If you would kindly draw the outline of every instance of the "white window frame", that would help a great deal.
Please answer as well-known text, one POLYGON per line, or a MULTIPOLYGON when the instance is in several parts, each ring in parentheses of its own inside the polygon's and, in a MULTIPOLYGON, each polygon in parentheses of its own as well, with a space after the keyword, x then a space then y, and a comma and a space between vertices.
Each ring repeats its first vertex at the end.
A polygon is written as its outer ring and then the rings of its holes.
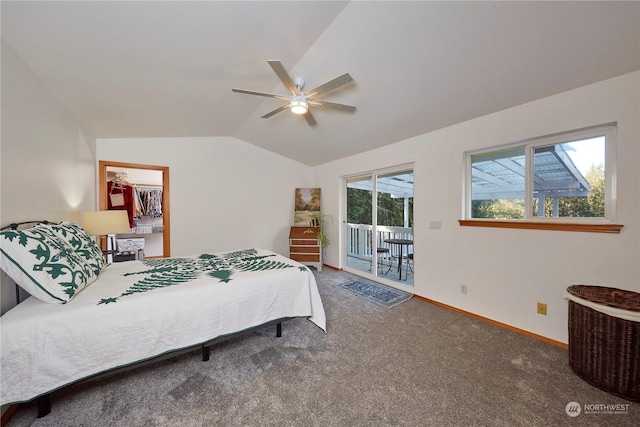
POLYGON ((616 168, 616 145, 617 127, 615 123, 597 126, 529 139, 515 143, 464 152, 464 195, 463 218, 468 221, 501 222, 559 222, 581 224, 613 224, 616 220, 617 193, 616 188, 617 173, 616 168), (533 161, 535 148, 591 138, 605 136, 605 210, 604 217, 547 217, 533 216, 533 161), (524 147, 525 155, 525 212, 524 219, 505 219, 471 218, 472 206, 472 155, 486 154, 507 149, 520 148, 524 147))

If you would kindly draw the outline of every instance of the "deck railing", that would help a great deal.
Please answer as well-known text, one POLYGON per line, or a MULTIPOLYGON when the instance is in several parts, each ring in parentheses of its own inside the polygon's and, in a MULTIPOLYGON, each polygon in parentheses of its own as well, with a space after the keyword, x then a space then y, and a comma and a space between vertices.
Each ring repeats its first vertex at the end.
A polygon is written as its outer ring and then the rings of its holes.
MULTIPOLYGON (((373 252, 372 225, 347 223, 347 255, 362 259, 370 260, 373 252)), ((381 226, 377 226, 376 239, 377 247, 388 248, 391 256, 396 257, 400 255, 398 252, 398 245, 391 245, 383 242, 387 239, 413 239, 412 227, 381 226)))

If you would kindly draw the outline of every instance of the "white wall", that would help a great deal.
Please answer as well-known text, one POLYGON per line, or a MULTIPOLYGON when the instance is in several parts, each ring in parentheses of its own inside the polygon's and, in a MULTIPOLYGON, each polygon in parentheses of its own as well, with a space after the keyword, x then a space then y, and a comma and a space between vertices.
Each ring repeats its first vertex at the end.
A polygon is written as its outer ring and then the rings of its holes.
POLYGON ((310 167, 230 137, 204 137, 198 138, 97 139, 97 158, 101 160, 165 166, 169 166, 170 186, 171 256, 179 256, 257 247, 288 255, 288 231, 293 222, 294 196, 295 188, 311 186, 312 171, 310 167))
MULTIPOLYGON (((38 79, 3 39, 2 43, 1 78, 2 102, 1 109, 1 174, 0 221, 2 225, 29 220, 71 221, 78 222, 83 211, 95 209, 95 140, 90 133, 84 131, 74 117, 38 79)), ((2 314, 15 303, 13 283, 2 273, 0 299, 2 314)))
MULTIPOLYGON (((569 284, 594 284, 640 291, 640 72, 635 72, 422 135, 375 150, 315 167, 315 185, 323 188, 323 212, 341 220, 342 211, 341 190, 342 176, 414 161, 415 275, 415 293, 422 296, 562 342, 567 342, 567 302, 562 297, 569 284), (624 225, 621 234, 609 234, 463 227, 457 225, 463 211, 463 152, 610 122, 618 122, 617 157, 618 187, 617 222, 624 225), (548 316, 536 315, 536 301, 548 303, 548 316), (442 222, 442 230, 430 230, 427 225, 434 219, 442 222), (460 284, 468 285, 468 295, 460 294, 460 284)), ((335 244, 329 247, 325 261, 329 265, 342 266, 342 248, 335 244)), ((332 241, 337 242, 340 221, 335 221, 329 233, 332 241)))

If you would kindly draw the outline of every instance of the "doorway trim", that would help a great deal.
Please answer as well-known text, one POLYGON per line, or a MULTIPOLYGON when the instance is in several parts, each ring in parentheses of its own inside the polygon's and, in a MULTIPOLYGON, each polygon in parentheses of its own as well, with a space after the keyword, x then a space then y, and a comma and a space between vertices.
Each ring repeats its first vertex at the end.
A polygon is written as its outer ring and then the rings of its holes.
POLYGON ((170 257, 170 206, 169 167, 163 166, 140 164, 118 162, 99 160, 99 191, 98 195, 99 203, 99 210, 107 210, 107 167, 153 170, 162 171, 162 203, 163 225, 163 257, 170 257))

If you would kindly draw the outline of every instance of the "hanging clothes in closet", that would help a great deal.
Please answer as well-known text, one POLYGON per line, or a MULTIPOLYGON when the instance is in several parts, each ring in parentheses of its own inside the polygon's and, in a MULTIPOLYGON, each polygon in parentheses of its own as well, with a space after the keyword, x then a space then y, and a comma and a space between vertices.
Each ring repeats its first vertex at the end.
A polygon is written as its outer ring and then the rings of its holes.
POLYGON ((107 189, 108 193, 107 202, 109 210, 126 210, 128 214, 129 224, 130 228, 134 226, 134 202, 133 187, 121 179, 115 179, 107 183, 107 189))
POLYGON ((162 187, 141 185, 134 185, 134 211, 136 218, 134 227, 131 233, 138 234, 144 234, 161 233, 165 230, 161 219, 163 214, 162 207, 162 187))
POLYGON ((135 188, 136 200, 135 205, 136 216, 141 216, 162 217, 162 189, 160 188, 144 186, 136 186, 135 188))

